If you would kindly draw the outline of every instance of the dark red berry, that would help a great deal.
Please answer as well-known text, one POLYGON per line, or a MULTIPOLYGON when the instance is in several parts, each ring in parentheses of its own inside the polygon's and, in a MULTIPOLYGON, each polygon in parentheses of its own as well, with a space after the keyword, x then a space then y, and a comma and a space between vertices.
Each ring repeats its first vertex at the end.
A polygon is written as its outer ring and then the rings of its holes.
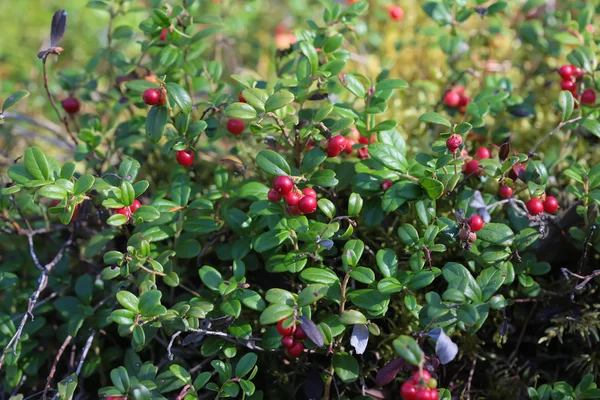
POLYGON ((328 157, 335 157, 338 155, 345 149, 347 141, 345 137, 340 135, 338 135, 330 139, 328 144, 327 151, 328 157))
POLYGON ((556 213, 559 208, 559 206, 558 202, 556 198, 552 196, 546 196, 546 197, 543 203, 543 207, 545 212, 549 214, 553 214, 556 213))
POLYGON ((415 400, 437 400, 439 399, 439 395, 437 390, 436 389, 424 388, 418 388, 417 391, 416 395, 415 400))
POLYGON ((289 349, 291 349, 294 345, 295 344, 294 339, 292 336, 283 336, 281 340, 282 345, 286 348, 289 349))
POLYGON ((302 354, 304 349, 304 346, 302 342, 297 342, 288 350, 291 358, 295 358, 302 354))
POLYGON ((461 135, 455 134, 454 134, 449 138, 448 138, 446 142, 446 146, 449 152, 452 153, 456 153, 458 149, 462 143, 463 140, 461 135))
POLYGON ((574 67, 571 65, 564 65, 560 67, 558 71, 559 75, 564 79, 562 80, 567 80, 571 79, 571 78, 575 72, 574 67))
POLYGON ((169 29, 166 28, 162 29, 159 39, 161 41, 165 41, 167 36, 168 30, 169 29))
POLYGON ((289 211, 294 215, 303 215, 303 213, 300 209, 298 205, 294 205, 289 207, 289 211))
POLYGON ((571 80, 563 80, 560 85, 562 90, 570 91, 571 93, 575 93, 576 87, 576 83, 571 80))
POLYGON ((463 95, 458 95, 460 96, 460 100, 458 106, 461 107, 466 107, 471 100, 471 98, 467 96, 463 95))
POLYGON ((382 181, 381 188, 384 192, 385 191, 394 184, 393 183, 391 180, 385 180, 383 183, 382 181))
POLYGON ((362 144, 369 144, 369 138, 365 137, 361 135, 359 137, 359 143, 362 144))
POLYGON ((245 127, 245 124, 243 120, 237 119, 233 118, 235 119, 230 119, 227 123, 226 127, 229 132, 236 136, 240 134, 244 131, 245 127))
POLYGON ((307 339, 307 335, 306 334, 301 327, 302 326, 297 326, 295 331, 293 335, 294 339, 299 340, 303 340, 307 339))
POLYGON ((401 387, 400 393, 403 400, 415 400, 416 398, 417 390, 415 384, 410 380, 404 382, 401 387))
POLYGON ((464 164, 463 165, 463 169, 465 173, 465 174, 470 175, 478 176, 481 172, 481 168, 478 163, 478 160, 474 159, 464 164))
POLYGON ((317 207, 317 200, 315 197, 311 196, 305 196, 298 202, 298 207, 303 214, 310 214, 316 211, 317 207))
POLYGON ((165 103, 166 97, 166 92, 162 89, 156 88, 152 88, 144 91, 142 98, 145 104, 150 105, 161 105, 165 103))
POLYGON ((346 146, 344 149, 344 150, 346 154, 350 154, 352 153, 354 149, 353 150, 353 145, 357 144, 356 143, 354 140, 348 139, 346 142, 346 146))
POLYGON ((573 68, 573 77, 576 79, 580 79, 583 75, 583 71, 582 69, 578 67, 572 66, 573 68))
POLYGON ((243 98, 243 93, 241 90, 238 94, 238 101, 241 102, 246 103, 246 101, 244 97, 243 98))
POLYGON ((390 17, 395 20, 398 21, 402 20, 404 15, 404 10, 399 6, 391 6, 389 10, 390 17))
POLYGON ((467 222, 471 231, 474 232, 481 230, 484 224, 482 217, 476 214, 476 215, 471 216, 467 222))
POLYGON ((283 323, 289 319, 285 318, 277 322, 276 327, 277 331, 283 336, 288 336, 292 335, 293 332, 295 327, 293 323, 288 326, 289 327, 284 327, 283 323))
POLYGON ((544 210, 544 206, 541 200, 537 198, 532 198, 526 203, 526 207, 528 211, 531 215, 537 215, 541 214, 544 210))
POLYGON ((62 100, 61 104, 63 108, 66 112, 70 114, 74 114, 78 112, 80 109, 80 103, 78 99, 74 97, 70 97, 63 100, 62 100))
POLYGON ((176 159, 179 164, 185 167, 188 167, 192 165, 194 161, 195 157, 194 153, 191 149, 187 149, 185 150, 177 151, 176 154, 176 159))
POLYGON ((459 94, 455 92, 451 91, 450 91, 445 94, 444 99, 444 105, 450 108, 455 108, 459 106, 460 102, 461 99, 459 94))
POLYGON ((582 103, 587 105, 591 105, 595 104, 596 100, 596 93, 591 89, 585 89, 581 96, 581 101, 582 103))
POLYGON ((273 182, 273 189, 278 193, 283 196, 284 196, 293 190, 294 184, 291 178, 287 176, 282 175, 275 178, 273 182))
POLYGON ((281 194, 278 193, 275 189, 271 188, 268 193, 268 200, 272 202, 279 202, 282 198, 281 194))
POLYGON ((294 206, 298 204, 301 198, 301 196, 293 190, 292 191, 285 195, 284 198, 286 202, 289 206, 294 206))
POLYGON ((135 199, 130 207, 131 214, 132 213, 133 213, 138 209, 141 207, 141 202, 139 200, 135 199))
POLYGON ((303 195, 307 196, 311 196, 316 198, 317 194, 316 194, 315 190, 309 187, 307 187, 302 190, 303 195))
POLYGON ((506 199, 511 197, 513 192, 513 189, 506 185, 507 184, 503 185, 499 188, 499 196, 502 198, 506 199))

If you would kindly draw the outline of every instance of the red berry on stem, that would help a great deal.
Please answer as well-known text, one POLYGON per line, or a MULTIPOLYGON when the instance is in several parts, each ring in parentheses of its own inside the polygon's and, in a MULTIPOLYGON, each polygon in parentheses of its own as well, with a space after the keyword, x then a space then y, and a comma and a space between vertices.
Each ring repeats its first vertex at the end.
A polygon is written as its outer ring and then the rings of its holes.
POLYGON ((278 202, 280 201, 282 197, 275 189, 271 188, 268 193, 268 200, 272 202, 278 202))
POLYGON ((481 173, 481 168, 478 163, 478 160, 474 159, 470 161, 464 164, 463 163, 463 168, 464 172, 468 175, 473 175, 477 176, 481 173))
POLYGON ((507 184, 503 185, 499 188, 499 196, 504 199, 510 198, 512 195, 513 191, 512 187, 511 189, 507 184))
POLYGON ((486 159, 491 157, 491 154, 489 150, 485 147, 481 147, 477 150, 476 154, 476 158, 479 159, 486 159))
POLYGON ((462 143, 463 140, 461 135, 455 134, 454 134, 449 138, 448 138, 446 142, 446 146, 449 152, 452 153, 456 153, 458 149, 462 143))
POLYGON ((287 194, 292 191, 294 185, 292 180, 290 177, 282 175, 275 178, 273 182, 273 189, 278 193, 283 196, 287 194))
POLYGON ((63 100, 62 100, 61 104, 63 108, 66 112, 70 114, 74 114, 78 112, 80 109, 80 103, 78 99, 74 97, 70 97, 63 100))
POLYGON ((541 214, 544 210, 544 206, 541 200, 537 198, 532 198, 526 203, 526 207, 528 211, 531 215, 536 215, 541 214))
POLYGON ((415 400, 438 400, 439 396, 437 390, 435 389, 423 388, 419 388, 416 395, 415 400))
POLYGON ((151 105, 163 105, 166 99, 166 94, 164 89, 152 88, 144 91, 142 96, 144 104, 151 105))
POLYGON ((130 207, 131 214, 132 213, 133 213, 138 209, 141 207, 141 202, 139 200, 135 199, 130 207))
POLYGON ((430 373, 427 370, 423 369, 422 372, 422 374, 418 371, 415 372, 412 377, 413 382, 418 385, 419 384, 421 383, 421 377, 422 377, 424 382, 426 383, 431 377, 430 373))
POLYGON ((328 144, 327 151, 328 157, 335 157, 340 154, 340 152, 344 150, 346 146, 347 141, 345 137, 340 135, 338 135, 330 139, 328 144))
POLYGON ((581 101, 583 104, 590 105, 594 104, 596 101, 596 96, 595 92, 591 89, 585 89, 581 96, 581 101))
POLYGON ((245 122, 239 119, 230 119, 227 123, 226 127, 229 132, 236 136, 240 134, 244 131, 245 127, 245 122))
POLYGON ((303 340, 307 339, 307 335, 306 334, 301 327, 302 326, 297 326, 295 331, 293 335, 294 339, 299 340, 303 340))
POLYGON ((389 8, 389 13, 392 19, 399 21, 403 19, 404 14, 404 10, 399 6, 393 6, 389 8))
POLYGON ((345 145, 344 152, 347 154, 351 154, 353 151, 353 145, 357 144, 356 143, 354 140, 348 139, 346 142, 346 147, 345 145))
POLYGON ((570 80, 573 75, 575 71, 573 66, 571 65, 564 65, 560 67, 558 71, 559 75, 564 79, 562 80, 570 80))
POLYGON ((365 137, 361 135, 360 135, 358 140, 360 144, 369 144, 369 138, 365 137))
POLYGON ((243 94, 241 90, 238 94, 238 101, 241 102, 246 103, 246 101, 244 97, 243 98, 243 94))
POLYGON ((455 92, 451 91, 450 91, 445 94, 444 99, 444 105, 450 108, 455 108, 459 106, 460 102, 461 99, 459 94, 455 92))
POLYGON ((301 196, 294 191, 292 191, 290 192, 284 196, 284 198, 286 202, 289 206, 294 206, 298 204, 301 198, 301 196))
POLYGON ((294 215, 303 215, 303 213, 300 209, 298 205, 294 205, 289 207, 289 211, 294 215))
POLYGON ((291 349, 294 345, 295 344, 294 339, 292 336, 283 336, 281 340, 282 345, 286 348, 289 349, 291 349))
POLYGON ((305 214, 310 214, 316 211, 317 207, 317 200, 315 197, 311 196, 305 196, 298 202, 298 207, 301 212, 305 214))
POLYGON ((549 214, 553 214, 557 212, 559 205, 557 199, 553 196, 546 196, 545 200, 543 203, 544 211, 549 214))
POLYGON ((472 215, 469 219, 467 223, 468 224, 471 231, 476 232, 482 229, 484 222, 481 216, 477 215, 472 215))
POLYGON ((176 153, 176 159, 179 164, 185 167, 188 167, 192 165, 194 161, 195 157, 195 156, 192 150, 188 149, 184 150, 178 151, 176 153))
POLYGON ((293 323, 291 324, 287 327, 284 326, 284 321, 288 321, 288 317, 283 319, 277 322, 276 327, 277 331, 282 335, 285 336, 291 336, 294 330, 294 325, 293 323))
POLYGON ((576 79, 580 79, 583 75, 583 70, 580 68, 572 65, 573 71, 573 77, 576 79))
POLYGON ((459 107, 463 107, 467 105, 471 100, 470 97, 463 95, 458 95, 460 96, 460 100, 458 105, 459 107))
POLYGON ((566 90, 572 92, 570 93, 575 93, 576 89, 576 83, 571 80, 563 80, 560 85, 561 86, 561 90, 566 90))
POLYGON ((304 346, 302 342, 296 342, 293 346, 293 347, 288 350, 291 357, 294 358, 295 358, 302 354, 303 350, 304 350, 304 346))
POLYGON ((167 36, 168 30, 169 29, 166 28, 162 29, 159 39, 161 41, 165 41, 167 36))
POLYGON ((381 184, 381 188, 384 192, 385 191, 394 184, 393 183, 391 180, 386 180, 381 184))
POLYGON ((317 194, 316 194, 315 190, 309 187, 307 187, 302 190, 303 195, 307 196, 311 196, 316 198, 317 194))
POLYGON ((416 388, 414 382, 413 382, 409 380, 409 381, 404 382, 401 387, 400 393, 403 400, 415 400, 416 398, 417 389, 416 388))
POLYGON ((120 214, 125 216, 129 219, 130 218, 132 214, 130 208, 128 207, 123 207, 115 210, 117 214, 120 214))

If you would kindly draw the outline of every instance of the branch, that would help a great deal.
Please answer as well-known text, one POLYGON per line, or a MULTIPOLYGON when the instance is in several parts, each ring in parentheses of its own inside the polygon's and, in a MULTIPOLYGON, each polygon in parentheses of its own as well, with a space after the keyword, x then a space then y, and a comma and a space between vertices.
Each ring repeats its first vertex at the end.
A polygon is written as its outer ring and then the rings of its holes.
POLYGON ((82 351, 82 352, 79 363, 76 370, 76 374, 78 377, 81 372, 85 359, 90 349, 94 338, 96 334, 96 330, 92 330, 91 334, 90 334, 82 351))
POLYGON ((43 67, 43 71, 44 85, 47 94, 50 100, 52 106, 56 113, 58 117, 63 123, 68 133, 76 146, 78 145, 78 141, 71 130, 68 124, 66 117, 62 117, 61 113, 56 105, 54 98, 49 89, 48 81, 47 66, 46 66, 49 53, 48 53, 42 58, 43 67))
POLYGON ((582 117, 581 116, 565 121, 563 121, 555 128, 545 136, 538 141, 529 152, 531 154, 535 154, 540 145, 545 141, 550 138, 553 134, 557 132, 564 127, 564 126, 582 119, 582 117))
POLYGON ((70 334, 65 340, 59 349, 58 353, 57 353, 51 368, 50 373, 46 381, 46 385, 42 394, 42 400, 46 400, 47 396, 47 392, 50 388, 51 382, 56 372, 56 368, 61 357, 63 353, 67 346, 73 338, 70 334))

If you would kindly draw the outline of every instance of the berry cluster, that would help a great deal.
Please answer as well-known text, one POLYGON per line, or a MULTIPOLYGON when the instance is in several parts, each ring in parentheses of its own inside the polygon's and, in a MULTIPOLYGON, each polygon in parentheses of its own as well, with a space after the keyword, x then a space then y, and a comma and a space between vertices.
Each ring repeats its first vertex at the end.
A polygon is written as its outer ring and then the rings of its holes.
MULTIPOLYGON (((558 72, 562 79, 560 86, 562 90, 570 91, 576 99, 578 98, 577 93, 577 81, 583 77, 583 71, 579 68, 573 65, 564 65, 559 68, 558 72)), ((591 89, 585 89, 581 94, 580 99, 581 103, 587 105, 593 105, 596 101, 596 93, 591 89)), ((577 107, 577 102, 574 106, 577 107)))
POLYGON ((273 186, 268 193, 268 200, 272 202, 278 202, 283 198, 288 206, 291 213, 295 215, 310 214, 316 211, 317 205, 316 193, 313 189, 308 187, 300 191, 288 176, 279 176, 273 181, 273 186))
MULTIPOLYGON (((481 167, 479 164, 479 160, 490 158, 491 154, 489 150, 485 147, 481 147, 477 149, 475 157, 469 161, 465 162, 463 165, 463 171, 466 175, 470 175, 479 176, 481 173, 481 167)), ((447 145, 448 150, 451 150, 448 147, 448 142, 447 145)))
POLYGON ((124 215, 128 218, 126 219, 130 219, 135 211, 142 206, 139 200, 135 199, 132 204, 132 206, 119 208, 114 211, 118 214, 124 215))
POLYGON ((449 91, 444 95, 443 101, 445 106, 452 109, 458 108, 460 113, 465 113, 467 104, 471 101, 471 98, 465 95, 465 90, 464 86, 455 86, 449 91))
POLYGON ((302 341, 306 339, 307 337, 301 326, 296 324, 295 321, 287 321, 290 319, 286 318, 277 322, 276 327, 277 331, 283 336, 281 340, 282 345, 286 348, 290 357, 295 358, 302 354, 304 347, 302 341))
POLYGON ((418 371, 413 374, 412 379, 405 382, 401 387, 401 396, 403 400, 439 400, 439 394, 437 388, 437 380, 432 378, 429 372, 424 369, 421 373, 418 371))
POLYGON ((526 207, 529 213, 534 216, 545 212, 549 214, 553 214, 557 212, 559 206, 558 202, 556 198, 552 196, 545 196, 545 199, 543 201, 538 198, 532 198, 526 203, 526 207))
POLYGON ((162 105, 165 103, 167 96, 166 90, 163 88, 151 88, 144 91, 142 97, 144 103, 151 106, 158 105, 162 105))

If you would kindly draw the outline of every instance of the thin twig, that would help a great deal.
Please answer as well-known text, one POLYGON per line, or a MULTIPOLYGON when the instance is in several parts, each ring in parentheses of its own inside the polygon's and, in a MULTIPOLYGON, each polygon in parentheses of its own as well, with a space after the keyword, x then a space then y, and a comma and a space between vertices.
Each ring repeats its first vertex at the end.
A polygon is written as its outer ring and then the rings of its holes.
POLYGON ((537 150, 542 143, 548 139, 554 134, 556 133, 565 126, 569 124, 577 121, 583 118, 580 116, 566 121, 563 121, 556 126, 558 127, 555 128, 550 132, 539 140, 532 148, 529 153, 532 154, 536 153, 537 150))
POLYGON ((168 358, 171 362, 174 358, 174 357, 171 351, 174 341, 182 332, 183 331, 177 331, 177 332, 173 334, 171 338, 167 347, 168 358))
POLYGON ((76 371, 76 375, 79 376, 79 373, 80 375, 85 360, 93 342, 93 340, 96 334, 96 330, 92 330, 91 334, 90 334, 82 351, 82 352, 76 371))
POLYGON ((470 371, 469 376, 465 390, 465 394, 464 398, 465 400, 469 400, 470 398, 470 393, 473 378, 477 361, 477 360, 476 356, 473 360, 472 366, 470 371))
POLYGON ((50 100, 52 106, 56 113, 58 117, 63 123, 68 133, 76 146, 79 144, 77 139, 69 127, 67 118, 62 116, 55 102, 54 98, 49 89, 48 81, 47 66, 46 66, 49 53, 47 53, 42 59, 43 67, 43 71, 44 85, 47 94, 50 100))
POLYGON ((49 374, 46 381, 46 385, 42 394, 42 399, 45 400, 47 397, 47 392, 50 388, 52 380, 56 372, 56 369, 62 355, 68 345, 73 338, 70 334, 65 340, 59 349, 56 355, 49 374))

